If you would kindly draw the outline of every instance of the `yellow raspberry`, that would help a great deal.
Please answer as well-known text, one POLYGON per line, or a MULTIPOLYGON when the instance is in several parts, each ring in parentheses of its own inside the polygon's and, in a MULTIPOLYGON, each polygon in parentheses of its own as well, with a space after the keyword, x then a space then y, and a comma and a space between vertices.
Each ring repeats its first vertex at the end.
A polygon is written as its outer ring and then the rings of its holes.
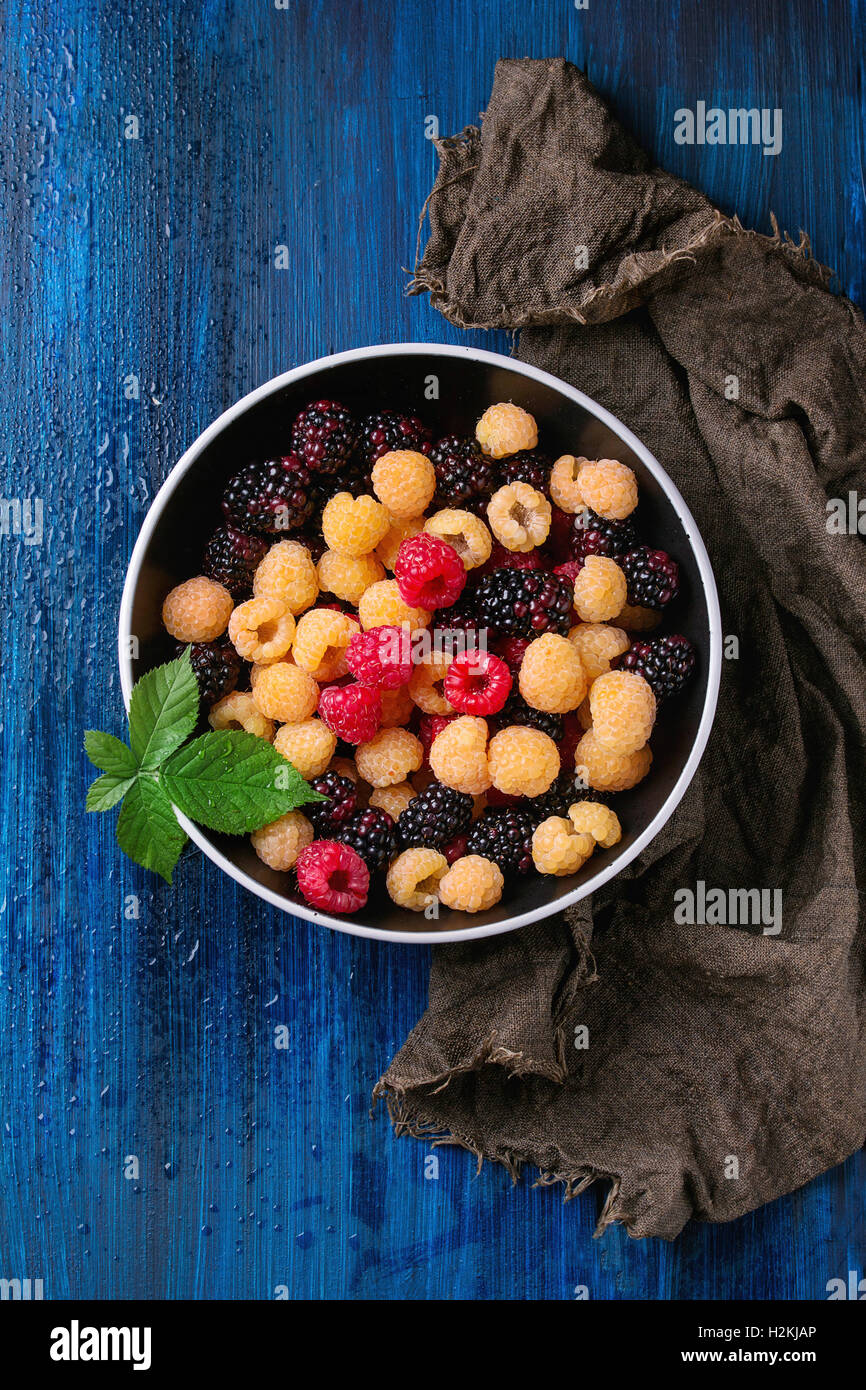
POLYGON ((604 519, 621 520, 629 516, 637 506, 638 498, 637 480, 633 470, 621 462, 609 458, 595 461, 583 461, 578 474, 577 485, 583 503, 604 519))
MULTIPOLYGON (((254 691, 256 682, 261 672, 267 669, 267 665, 260 665, 253 663, 250 668, 249 676, 250 680, 250 688, 254 691)), ((293 658, 290 651, 283 658, 283 660, 293 664, 293 658)))
POLYGON ((367 588, 385 577, 384 567, 373 554, 360 557, 350 557, 331 550, 326 550, 319 561, 317 572, 321 589, 334 594, 337 598, 356 607, 367 588))
MULTIPOLYGON (((488 755, 490 777, 494 785, 505 794, 533 797, 543 794, 550 788, 560 771, 560 757, 555 741, 540 731, 526 726, 512 725, 498 732, 490 741, 488 755)), ((448 725, 439 738, 446 734, 453 725, 448 725)), ((431 763, 433 750, 438 743, 438 738, 431 749, 431 763)))
POLYGON ((359 779, 357 770, 354 760, 350 758, 338 756, 332 759, 328 770, 336 772, 341 775, 350 778, 353 782, 357 783, 359 779))
POLYGON ((369 805, 384 810, 396 822, 403 811, 417 794, 412 785, 408 781, 397 785, 379 788, 375 788, 371 793, 369 799, 369 805))
POLYGON ((427 714, 436 715, 446 715, 454 712, 453 707, 444 695, 443 682, 450 665, 450 660, 447 656, 436 660, 422 661, 417 664, 408 685, 409 694, 416 705, 427 714))
POLYGON ((585 732, 592 727, 592 720, 589 697, 587 696, 577 710, 577 718, 585 732))
POLYGON ((297 665, 312 674, 317 681, 328 682, 336 680, 347 673, 346 650, 353 635, 360 631, 358 623, 348 615, 331 609, 317 608, 306 613, 299 619, 291 653, 297 665))
POLYGON ((422 912, 437 899, 440 881, 448 871, 448 863, 444 856, 436 850, 427 848, 414 848, 403 851, 390 865, 386 878, 387 891, 394 902, 413 911, 422 912))
POLYGON ((568 640, 574 644, 580 654, 589 685, 600 675, 608 671, 612 660, 627 651, 630 645, 629 638, 621 628, 601 623, 579 623, 569 630, 568 640))
POLYGON ((648 744, 628 755, 614 753, 599 741, 594 729, 590 729, 583 735, 575 751, 575 767, 585 784, 596 790, 617 792, 627 790, 636 785, 647 775, 652 761, 652 754, 648 744))
POLYGON ((379 729, 372 739, 359 745, 356 751, 356 764, 361 777, 374 787, 383 788, 405 782, 409 774, 420 769, 423 759, 423 747, 415 735, 403 728, 379 729))
POLYGON ((519 690, 526 703, 536 709, 551 713, 562 714, 576 709, 584 699, 587 691, 587 681, 580 654, 575 645, 565 637, 551 633, 546 633, 532 641, 526 649, 519 671, 519 690))
POLYGON ((403 541, 420 533, 424 528, 424 516, 420 516, 401 520, 395 517, 390 517, 391 523, 388 531, 376 549, 376 555, 386 569, 393 572, 399 548, 403 541))
POLYGON ((232 614, 233 600, 228 590, 210 578, 199 576, 182 583, 171 590, 164 600, 162 611, 162 621, 168 633, 180 642, 188 643, 213 641, 224 632, 232 614))
POLYGON ((422 609, 411 607, 401 598, 396 579, 378 581, 370 586, 362 596, 358 606, 358 614, 362 628, 366 631, 377 626, 400 626, 406 622, 409 626, 410 631, 426 628, 431 621, 431 613, 422 609))
POLYGON ((581 620, 590 623, 601 623, 618 616, 625 602, 627 589, 625 574, 613 559, 596 555, 588 555, 574 582, 574 606, 581 620))
POLYGON ((595 847, 595 841, 590 834, 577 832, 569 819, 554 816, 543 820, 534 830, 532 842, 532 853, 533 861, 538 872, 548 875, 564 876, 576 873, 590 857, 595 847))
POLYGON ((439 897, 441 902, 452 909, 472 913, 489 910, 501 900, 504 882, 503 876, 497 864, 480 856, 470 855, 457 859, 439 881, 439 897))
POLYGON ((401 686, 394 690, 380 690, 381 705, 380 728, 386 728, 399 727, 408 724, 415 710, 415 706, 407 686, 401 686))
POLYGON ((434 777, 451 788, 474 796, 485 792, 491 783, 487 754, 488 727, 484 719, 472 716, 462 716, 453 720, 437 735, 430 747, 429 760, 434 777))
POLYGON ((251 836, 251 843, 258 857, 271 868, 278 871, 286 871, 293 867, 301 851, 311 843, 314 837, 313 827, 300 811, 290 811, 274 822, 255 831, 251 836))
POLYGON ((532 415, 519 406, 508 402, 491 405, 483 414, 476 425, 476 438, 483 452, 494 458, 502 458, 524 450, 534 449, 539 441, 536 422, 532 415))
POLYGON ((238 653, 244 660, 263 665, 278 661, 288 653, 294 637, 296 628, 295 619, 282 600, 269 597, 262 597, 249 600, 235 608, 229 621, 229 636, 238 653))
POLYGON ((629 671, 611 671, 598 677, 593 684, 589 697, 593 729, 599 742, 612 752, 620 754, 634 753, 646 743, 650 736, 656 717, 656 699, 652 688, 642 675, 629 671))
POLYGON ((322 533, 328 548, 351 557, 360 557, 371 554, 389 529, 388 515, 383 506, 372 496, 365 494, 355 498, 348 492, 339 492, 327 502, 323 511, 321 525, 322 533))
POLYGON ((299 542, 291 540, 282 540, 272 546, 256 569, 253 584, 253 594, 257 597, 273 597, 281 600, 295 617, 312 606, 318 596, 319 586, 316 570, 309 550, 299 542))
POLYGON ((334 753, 337 741, 336 737, 319 718, 311 718, 300 722, 282 724, 274 737, 274 748, 290 762, 305 780, 320 776, 327 770, 334 753))
POLYGON ((492 540, 489 530, 482 520, 471 512, 455 509, 444 509, 437 512, 425 522, 424 531, 439 537, 454 548, 460 556, 466 570, 471 570, 484 564, 492 553, 492 540))
POLYGON ((619 624, 628 632, 636 632, 652 630, 660 624, 663 616, 661 612, 644 607, 625 604, 617 616, 619 624))
POLYGON ((318 687, 311 674, 295 664, 287 662, 277 662, 263 669, 258 676, 253 694, 256 705, 267 718, 286 723, 300 723, 309 719, 316 709, 318 702, 318 687))
POLYGON ((549 489, 552 501, 563 511, 569 514, 575 514, 583 509, 584 504, 577 483, 577 475, 582 465, 586 462, 584 458, 566 454, 556 460, 551 471, 549 489))
POLYGON ((212 707, 208 716, 211 727, 216 730, 243 730, 271 742, 274 737, 274 725, 271 719, 264 716, 257 706, 250 692, 239 692, 235 691, 216 702, 212 707))
POLYGON ((405 520, 420 517, 432 500, 436 485, 435 469, 426 455, 410 450, 398 450, 386 453, 378 459, 372 471, 371 479, 374 492, 393 518, 405 520))
POLYGON ((518 481, 499 488, 492 496, 487 507, 488 522, 495 537, 508 551, 525 553, 544 543, 549 533, 552 515, 550 504, 542 494, 528 484, 518 481))
POLYGON ((576 832, 589 834, 597 844, 603 848, 609 848, 621 841, 622 831, 619 819, 613 810, 599 802, 581 801, 569 807, 568 815, 576 832))

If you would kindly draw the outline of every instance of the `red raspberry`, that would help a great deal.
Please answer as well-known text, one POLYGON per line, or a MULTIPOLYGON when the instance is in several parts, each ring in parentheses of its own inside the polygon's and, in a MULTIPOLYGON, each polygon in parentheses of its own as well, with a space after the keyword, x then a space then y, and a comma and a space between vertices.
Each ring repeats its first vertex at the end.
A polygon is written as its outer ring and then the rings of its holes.
POLYGON ((455 549, 436 535, 420 533, 403 541, 399 547, 394 570, 401 598, 411 607, 420 608, 430 611, 455 604, 466 584, 466 572, 463 562, 455 549))
POLYGON ((489 652, 478 651, 452 661, 443 683, 444 696, 454 708, 463 714, 485 717, 501 710, 508 699, 512 684, 512 676, 505 661, 489 652))
POLYGON ((455 715, 431 715, 423 714, 419 720, 418 737, 424 749, 424 766, 429 768, 429 752, 433 741, 445 726, 459 716, 455 715))
POLYGON ((547 545, 556 561, 563 561, 569 559, 572 554, 572 534, 575 517, 563 511, 551 502, 551 526, 547 541, 547 545))
POLYGON ((518 672, 531 639, 518 637, 508 637, 500 641, 497 645, 498 655, 506 662, 513 674, 518 672))
POLYGON ((558 742, 560 753, 561 768, 570 774, 575 764, 575 750, 585 731, 576 714, 570 713, 563 716, 563 736, 558 742))
POLYGON ((507 550, 498 542, 494 540, 490 556, 483 566, 477 569, 475 573, 478 577, 482 577, 497 569, 508 568, 524 570, 539 570, 547 567, 545 559, 538 548, 525 552, 515 552, 507 550))
POLYGON ((353 912, 364 906, 367 900, 370 877, 367 865, 357 852, 347 845, 331 840, 316 840, 300 853, 295 865, 299 888, 309 903, 322 910, 340 913, 353 912))
POLYGON ((331 731, 348 743, 359 744, 369 741, 377 731, 381 716, 381 698, 377 690, 358 684, 341 685, 330 685, 321 690, 318 709, 319 716, 331 731))
POLYGON ((356 633, 351 639, 345 655, 349 669, 362 685, 388 690, 394 690, 408 683, 413 673, 411 645, 411 635, 407 629, 382 624, 365 632, 356 633))
POLYGON ((488 805, 499 807, 514 807, 525 803, 524 798, 503 792, 493 785, 491 785, 484 794, 488 805))
POLYGON ((570 560, 556 566, 552 572, 556 575, 567 578, 572 587, 575 580, 583 567, 583 560, 570 560))

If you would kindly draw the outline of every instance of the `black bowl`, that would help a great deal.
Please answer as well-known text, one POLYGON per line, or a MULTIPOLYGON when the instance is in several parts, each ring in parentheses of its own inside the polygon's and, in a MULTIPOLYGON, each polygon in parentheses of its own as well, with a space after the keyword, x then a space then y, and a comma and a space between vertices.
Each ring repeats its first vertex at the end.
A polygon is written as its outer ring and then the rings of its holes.
POLYGON ((264 384, 223 414, 185 453, 160 490, 147 517, 130 562, 121 609, 119 641, 122 686, 127 703, 134 679, 176 653, 161 624, 162 601, 172 587, 200 570, 204 544, 220 521, 219 499, 226 479, 250 458, 286 452, 292 419, 310 399, 337 398, 360 416, 387 405, 427 418, 437 434, 471 433, 481 412, 496 400, 513 400, 535 415, 545 452, 619 458, 633 468, 639 480, 641 531, 680 562, 681 592, 665 619, 664 630, 687 634, 698 652, 697 672, 689 686, 660 716, 652 740, 654 766, 643 783, 614 799, 624 836, 614 849, 597 851, 579 874, 565 879, 532 875, 507 885, 503 900, 489 912, 472 916, 443 909, 436 921, 395 906, 378 881, 363 912, 344 919, 315 912, 288 889, 288 876, 271 870, 259 860, 246 839, 216 835, 184 822, 184 826, 208 856, 248 888, 290 912, 356 934, 411 941, 455 940, 504 932, 557 911, 593 890, 625 866, 661 829, 691 781, 709 734, 719 685, 721 634, 717 594, 706 550, 685 503, 656 460, 624 426, 591 400, 548 374, 488 352, 442 345, 406 344, 359 349, 314 362, 264 384))

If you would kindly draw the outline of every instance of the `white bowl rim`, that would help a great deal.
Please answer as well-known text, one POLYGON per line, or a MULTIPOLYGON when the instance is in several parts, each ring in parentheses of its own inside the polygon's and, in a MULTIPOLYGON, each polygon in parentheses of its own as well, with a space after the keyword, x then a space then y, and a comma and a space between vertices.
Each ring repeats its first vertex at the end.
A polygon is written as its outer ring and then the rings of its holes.
POLYGON ((656 480, 673 506, 691 544, 704 589, 709 621, 710 646, 706 698, 693 746, 681 774, 652 820, 626 851, 570 893, 504 922, 446 931, 393 931, 367 926, 319 912, 303 904, 291 904, 232 864, 182 812, 175 811, 182 828, 206 856, 239 884, 282 911, 354 936, 411 944, 443 944, 504 934, 565 910, 620 873, 659 833, 681 800, 699 765, 713 724, 721 676, 722 630, 718 595, 710 560, 697 525, 681 494, 650 451, 618 418, 580 391, 547 372, 499 353, 462 345, 408 342, 373 345, 328 355, 289 370, 261 384, 219 415, 193 442, 170 471, 150 506, 130 558, 119 611, 118 652, 122 692, 127 711, 133 682, 130 649, 132 606, 144 555, 164 509, 184 474, 213 439, 237 416, 285 386, 339 364, 379 357, 419 354, 463 358, 499 366, 539 382, 564 395, 605 424, 629 446, 656 480))

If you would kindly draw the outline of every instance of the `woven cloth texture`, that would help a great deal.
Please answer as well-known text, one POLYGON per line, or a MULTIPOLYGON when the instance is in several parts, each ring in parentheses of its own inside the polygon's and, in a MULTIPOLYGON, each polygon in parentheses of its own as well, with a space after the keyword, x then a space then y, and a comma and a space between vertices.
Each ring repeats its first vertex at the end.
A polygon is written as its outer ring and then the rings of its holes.
POLYGON ((458 325, 520 329, 518 356, 580 388, 616 414, 649 447, 683 493, 706 540, 719 587, 725 632, 736 636, 740 655, 725 662, 717 717, 706 754, 685 798, 661 833, 619 877, 566 914, 502 937, 434 949, 428 1009, 378 1084, 398 1131, 465 1147, 574 1195, 599 1178, 609 1180, 598 1228, 620 1220, 632 1235, 674 1237, 690 1218, 727 1221, 803 1184, 861 1146, 866 1130, 864 936, 861 912, 866 781, 866 557, 862 537, 828 530, 828 498, 866 497, 866 337, 860 310, 831 289, 829 272, 812 259, 806 239, 757 235, 715 209, 700 193, 653 164, 581 73, 563 60, 500 61, 482 126, 438 142, 440 169, 428 203, 431 234, 411 287, 458 325), (782 889, 782 930, 773 936, 727 926, 675 923, 674 893, 701 880, 714 887, 782 889), (589 1048, 574 1047, 576 1026, 588 1028, 589 1048))

